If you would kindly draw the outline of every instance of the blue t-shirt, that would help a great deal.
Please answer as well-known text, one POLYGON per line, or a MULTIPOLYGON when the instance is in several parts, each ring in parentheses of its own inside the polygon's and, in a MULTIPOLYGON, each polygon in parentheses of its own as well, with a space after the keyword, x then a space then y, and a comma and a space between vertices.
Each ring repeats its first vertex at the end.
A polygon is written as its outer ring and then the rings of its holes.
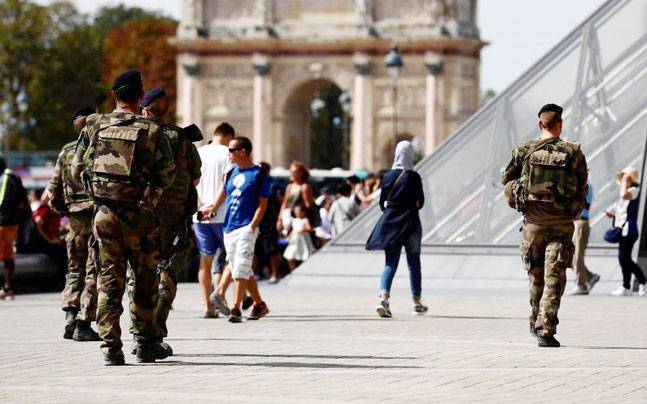
POLYGON ((267 176, 261 179, 261 166, 255 166, 243 169, 235 166, 227 176, 227 182, 225 186, 226 200, 226 214, 223 231, 227 233, 248 225, 252 222, 255 212, 259 205, 259 198, 268 198, 270 191, 270 183, 267 176))

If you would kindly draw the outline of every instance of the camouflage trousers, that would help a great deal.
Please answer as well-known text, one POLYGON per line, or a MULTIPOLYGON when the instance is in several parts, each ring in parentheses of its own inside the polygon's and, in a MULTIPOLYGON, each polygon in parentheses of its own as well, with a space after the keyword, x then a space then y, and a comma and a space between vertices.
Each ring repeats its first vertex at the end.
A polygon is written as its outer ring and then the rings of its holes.
POLYGON ((101 348, 104 353, 118 353, 123 345, 121 339, 120 317, 123 311, 122 298, 125 290, 126 272, 129 266, 133 275, 132 295, 130 301, 131 332, 137 342, 145 342, 155 339, 156 335, 154 312, 158 298, 158 279, 156 271, 159 253, 159 234, 156 221, 152 214, 138 209, 120 208, 99 204, 94 219, 94 234, 99 246, 99 257, 100 269, 98 279, 98 303, 97 316, 98 330, 103 341, 101 348))
MULTIPOLYGON (((171 210, 159 209, 156 213, 161 224, 159 228, 160 236, 160 261, 158 265, 157 272, 159 275, 159 295, 157 305, 155 309, 154 316, 157 328, 157 335, 162 338, 166 338, 168 334, 167 324, 168 317, 177 293, 177 280, 178 276, 185 268, 191 250, 193 246, 192 240, 189 238, 183 246, 175 252, 171 251, 173 242, 176 236, 185 234, 186 219, 184 218, 183 213, 176 210, 171 210)), ((129 272, 128 288, 130 297, 132 295, 134 282, 132 274, 129 272)))
POLYGON ((161 208, 158 213, 158 216, 162 225, 160 227, 162 259, 158 267, 158 273, 160 274, 159 285, 159 298, 155 312, 155 318, 158 329, 159 336, 163 338, 167 337, 168 332, 166 323, 174 300, 177 292, 177 277, 185 268, 192 245, 190 237, 191 232, 186 232, 187 222, 182 210, 181 214, 176 210, 161 208), (187 239, 178 250, 171 252, 173 242, 177 235, 186 235, 187 239))
POLYGON ((527 223, 523 227, 523 238, 521 246, 521 256, 529 277, 529 283, 531 314, 529 318, 531 330, 538 329, 543 329, 543 336, 550 336, 556 334, 556 329, 559 322, 558 317, 558 311, 566 283, 566 269, 571 266, 574 248, 572 238, 574 229, 573 224, 557 225, 538 225, 527 223))
POLYGON ((90 208, 82 211, 69 213, 70 229, 66 239, 68 261, 65 285, 62 295, 62 307, 64 311, 73 310, 79 312, 77 319, 85 321, 93 321, 96 317, 97 291, 96 286, 97 269, 94 264, 93 257, 90 253, 93 240, 92 231, 92 224, 93 212, 90 208))

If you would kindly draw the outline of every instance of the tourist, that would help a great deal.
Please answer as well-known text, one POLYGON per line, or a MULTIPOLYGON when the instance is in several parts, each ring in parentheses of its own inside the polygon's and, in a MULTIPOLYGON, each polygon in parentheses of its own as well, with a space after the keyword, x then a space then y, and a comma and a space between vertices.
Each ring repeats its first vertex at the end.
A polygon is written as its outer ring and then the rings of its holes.
POLYGON ((196 187, 199 199, 198 212, 194 218, 194 231, 200 256, 198 278, 201 288, 203 301, 206 309, 204 318, 216 318, 218 315, 211 302, 210 296, 212 289, 212 271, 214 285, 218 284, 225 265, 225 255, 222 228, 225 218, 226 211, 224 205, 218 210, 212 210, 218 190, 222 185, 224 176, 229 169, 228 143, 235 137, 235 130, 231 125, 225 122, 217 126, 213 135, 213 142, 197 149, 202 162, 201 171, 201 181, 196 187))
POLYGON ((427 312, 428 308, 421 303, 421 263, 420 259, 421 237, 421 224, 418 211, 424 206, 424 195, 421 178, 418 173, 413 170, 413 147, 409 141, 400 141, 396 147, 394 163, 391 170, 384 175, 380 200, 380 207, 383 212, 368 240, 366 246, 367 250, 385 250, 385 265, 381 280, 380 302, 376 309, 379 316, 383 318, 391 318, 392 314, 390 310, 389 300, 392 283, 398 267, 402 246, 405 250, 409 270, 410 286, 412 295, 414 315, 421 315, 427 312))
POLYGON ((634 245, 639 238, 638 223, 639 201, 640 184, 638 171, 634 168, 629 166, 616 175, 620 183, 619 198, 615 204, 613 209, 605 212, 608 217, 614 218, 614 226, 621 228, 621 236, 619 242, 619 262, 622 270, 623 284, 611 294, 615 296, 631 296, 632 292, 630 286, 632 273, 638 281, 639 285, 638 296, 647 296, 646 281, 645 275, 639 265, 632 259, 632 253, 634 245))
POLYGON ((315 247, 312 240, 312 236, 313 228, 308 218, 305 206, 301 203, 297 203, 294 207, 294 218, 292 222, 291 230, 289 236, 289 241, 283 256, 288 262, 291 271, 295 270, 297 266, 297 262, 305 262, 315 251, 315 247))

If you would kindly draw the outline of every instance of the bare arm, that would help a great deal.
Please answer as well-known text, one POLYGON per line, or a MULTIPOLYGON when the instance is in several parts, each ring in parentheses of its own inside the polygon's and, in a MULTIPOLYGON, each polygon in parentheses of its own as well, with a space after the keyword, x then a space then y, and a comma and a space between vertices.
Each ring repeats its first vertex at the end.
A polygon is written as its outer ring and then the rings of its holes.
POLYGON ((302 196, 304 203, 304 204, 307 209, 311 209, 313 205, 313 200, 314 200, 312 192, 312 188, 308 184, 304 184, 304 186, 302 190, 302 196))
POLYGON ((313 230, 311 225, 309 219, 305 218, 304 223, 304 232, 309 233, 311 233, 313 230))
POLYGON ((257 229, 263 217, 267 207, 267 202, 268 204, 267 198, 265 198, 261 197, 260 199, 259 197, 259 205, 255 211, 253 219, 251 223, 251 227, 254 231, 255 230, 257 229))

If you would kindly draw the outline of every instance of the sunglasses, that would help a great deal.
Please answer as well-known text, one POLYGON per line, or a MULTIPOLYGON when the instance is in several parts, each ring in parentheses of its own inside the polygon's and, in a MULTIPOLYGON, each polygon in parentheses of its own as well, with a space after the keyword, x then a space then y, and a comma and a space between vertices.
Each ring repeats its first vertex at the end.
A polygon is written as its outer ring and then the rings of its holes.
POLYGON ((239 147, 235 148, 230 148, 228 149, 229 153, 233 153, 235 152, 243 149, 242 147, 239 147))

